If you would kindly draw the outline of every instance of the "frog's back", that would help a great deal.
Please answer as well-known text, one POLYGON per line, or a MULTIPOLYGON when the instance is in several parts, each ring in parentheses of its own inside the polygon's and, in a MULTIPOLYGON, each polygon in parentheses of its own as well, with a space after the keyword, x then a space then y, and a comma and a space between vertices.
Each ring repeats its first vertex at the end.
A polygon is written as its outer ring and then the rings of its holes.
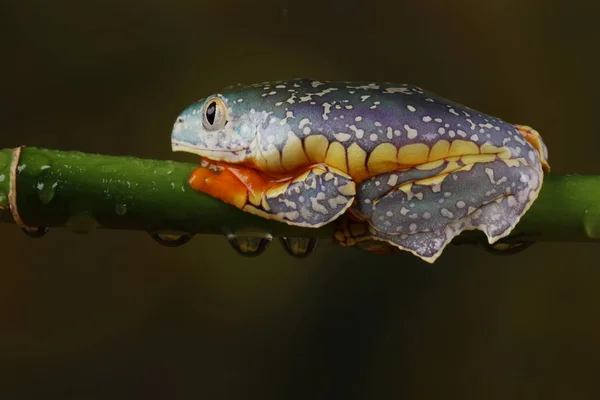
POLYGON ((283 137, 292 131, 302 142, 311 137, 317 137, 321 140, 312 140, 318 147, 336 142, 340 144, 347 153, 348 160, 363 151, 368 159, 376 151, 389 162, 392 146, 398 151, 396 160, 403 165, 417 165, 431 160, 480 152, 482 146, 500 150, 506 148, 507 138, 517 133, 513 125, 426 91, 416 86, 407 84, 355 82, 331 82, 306 79, 264 83, 235 88, 227 95, 236 107, 247 107, 246 112, 262 112, 270 114, 265 120, 261 129, 265 137, 283 137))

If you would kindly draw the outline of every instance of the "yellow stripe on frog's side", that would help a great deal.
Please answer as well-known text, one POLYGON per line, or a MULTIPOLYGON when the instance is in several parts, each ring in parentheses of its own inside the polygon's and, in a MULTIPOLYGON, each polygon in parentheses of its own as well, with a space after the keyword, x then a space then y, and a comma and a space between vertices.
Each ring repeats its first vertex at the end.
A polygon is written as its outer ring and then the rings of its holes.
POLYGON ((346 149, 341 143, 337 142, 330 143, 324 160, 326 164, 346 173, 348 170, 346 155, 346 149))
POLYGON ((469 141, 459 140, 454 140, 451 144, 448 152, 448 156, 452 157, 453 156, 461 156, 468 155, 479 154, 479 147, 474 143, 469 141))
POLYGON ((417 169, 422 170, 432 170, 437 168, 442 165, 445 161, 446 160, 440 159, 439 160, 428 162, 424 164, 418 165, 416 167, 417 169))
POLYGON ((367 154, 365 150, 360 147, 357 143, 354 143, 348 147, 347 152, 349 174, 355 179, 360 182, 362 180, 367 178, 369 174, 366 168, 366 164, 367 154))
POLYGON ((370 174, 378 174, 388 172, 393 170, 398 166, 397 157, 397 147, 390 143, 384 143, 377 146, 370 154, 368 158, 367 167, 370 174))
POLYGON ((288 138, 282 150, 281 158, 282 157, 281 163, 284 169, 288 171, 294 170, 298 165, 303 165, 308 164, 309 160, 303 148, 301 140, 291 131, 288 134, 288 138))
POLYGON ((426 144, 420 143, 414 143, 406 145, 399 148, 397 155, 397 160, 398 164, 403 165, 418 165, 426 163, 428 159, 429 152, 429 148, 426 144))
POLYGON ((450 146, 450 142, 446 140, 439 140, 432 146, 429 154, 428 161, 434 161, 444 159, 448 156, 450 146))
POLYGON ((324 161, 329 146, 329 142, 324 135, 312 135, 304 138, 304 147, 309 160, 313 163, 320 163, 324 161))
POLYGON ((479 162, 490 162, 495 160, 497 155, 493 154, 475 154, 473 155, 465 155, 461 157, 461 161, 466 164, 473 164, 479 162))

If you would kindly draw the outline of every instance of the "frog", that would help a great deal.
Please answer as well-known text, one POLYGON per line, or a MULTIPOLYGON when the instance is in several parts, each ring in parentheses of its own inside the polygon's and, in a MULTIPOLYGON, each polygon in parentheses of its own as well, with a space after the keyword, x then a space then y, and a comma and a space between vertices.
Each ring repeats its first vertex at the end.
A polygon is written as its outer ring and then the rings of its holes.
POLYGON ((200 157, 200 165, 191 174, 188 181, 192 189, 215 197, 248 213, 294 226, 317 228, 341 220, 333 239, 343 247, 371 243, 375 253, 387 247, 399 252, 409 252, 428 263, 435 262, 452 239, 465 230, 482 230, 490 245, 508 236, 538 197, 545 175, 550 172, 547 147, 538 131, 527 125, 514 124, 455 102, 415 85, 389 82, 337 81, 297 78, 288 80, 234 85, 191 103, 176 117, 171 134, 172 151, 190 153, 200 157))

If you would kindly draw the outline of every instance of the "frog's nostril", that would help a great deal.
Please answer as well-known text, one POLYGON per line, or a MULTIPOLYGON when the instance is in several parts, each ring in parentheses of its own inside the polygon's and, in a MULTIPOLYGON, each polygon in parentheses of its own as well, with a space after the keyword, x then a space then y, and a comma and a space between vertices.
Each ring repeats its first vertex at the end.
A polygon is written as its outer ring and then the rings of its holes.
POLYGON ((177 123, 179 123, 180 124, 184 122, 184 119, 180 117, 180 118, 177 119, 177 123))

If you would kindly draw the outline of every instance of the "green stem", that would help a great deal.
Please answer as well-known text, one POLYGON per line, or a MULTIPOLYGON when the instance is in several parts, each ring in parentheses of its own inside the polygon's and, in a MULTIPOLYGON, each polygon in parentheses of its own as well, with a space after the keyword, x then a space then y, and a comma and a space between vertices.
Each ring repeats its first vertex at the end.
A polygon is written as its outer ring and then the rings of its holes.
MULTIPOLYGON (((171 161, 154 160, 25 147, 21 152, 16 173, 11 174, 12 149, 0 150, 0 222, 15 222, 9 206, 9 196, 13 175, 16 176, 16 206, 23 223, 33 227, 69 227, 76 231, 87 231, 94 228, 143 230, 148 231, 180 231, 192 233, 217 234, 244 231, 268 231, 274 236, 286 236, 331 238, 334 230, 333 223, 317 229, 295 227, 250 215, 218 200, 190 189, 186 181, 196 165, 171 161)), ((539 198, 517 226, 509 238, 532 241, 598 241, 600 237, 600 176, 584 175, 548 175, 539 198)), ((462 243, 480 241, 481 235, 475 232, 465 232, 455 241, 462 243)))

